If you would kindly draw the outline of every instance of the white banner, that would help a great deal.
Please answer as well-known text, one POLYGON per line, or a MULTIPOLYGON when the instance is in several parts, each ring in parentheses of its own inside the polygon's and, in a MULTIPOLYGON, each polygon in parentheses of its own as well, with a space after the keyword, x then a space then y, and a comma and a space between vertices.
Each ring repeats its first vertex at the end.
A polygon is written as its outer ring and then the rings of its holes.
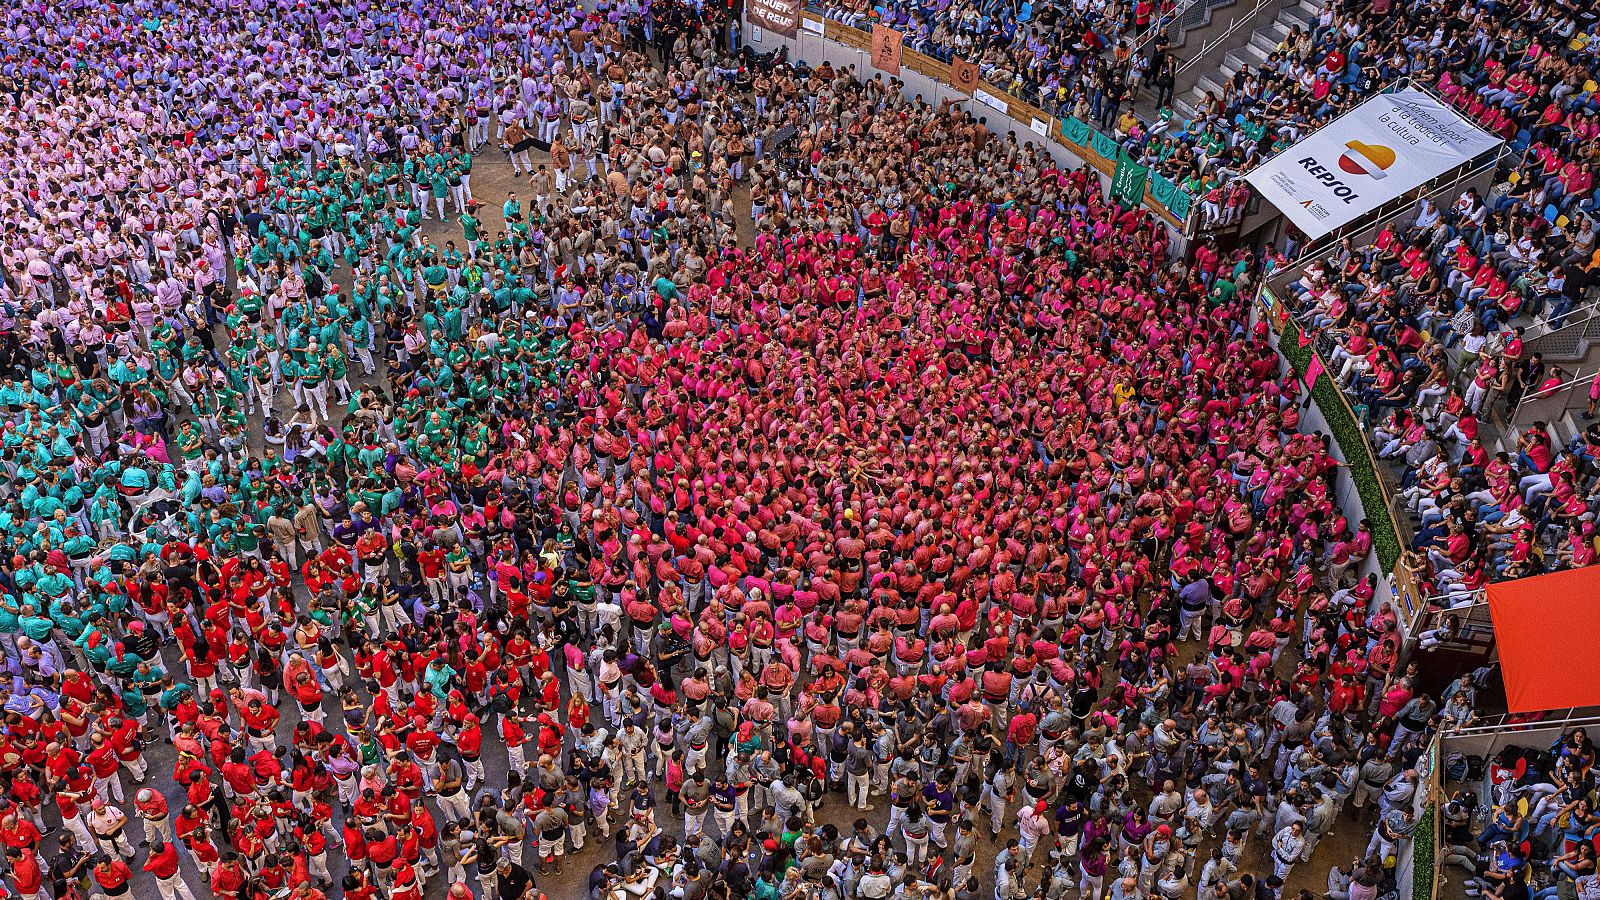
POLYGON ((973 93, 974 99, 983 104, 991 108, 1003 113, 1007 111, 1007 107, 1004 101, 1000 98, 995 96, 980 88, 976 88, 973 93))
POLYGON ((1378 95, 1261 165, 1246 176, 1248 182, 1312 240, 1336 229, 1437 176, 1446 173, 1503 142, 1421 90, 1406 90, 1378 95))

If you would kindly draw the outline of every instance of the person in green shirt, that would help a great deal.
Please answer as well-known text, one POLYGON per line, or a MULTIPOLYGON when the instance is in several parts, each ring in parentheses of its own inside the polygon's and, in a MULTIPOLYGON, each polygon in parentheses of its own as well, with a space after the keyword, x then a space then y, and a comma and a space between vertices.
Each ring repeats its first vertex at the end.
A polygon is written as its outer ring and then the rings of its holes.
POLYGON ((438 218, 441 222, 447 221, 445 213, 445 205, 450 192, 449 179, 442 167, 435 166, 428 176, 431 196, 435 204, 438 218))
POLYGON ((422 280, 427 286, 429 295, 436 300, 440 297, 449 278, 449 274, 447 269, 436 256, 430 255, 424 262, 422 269, 422 280))
POLYGON ((327 372, 327 378, 334 386, 338 395, 338 402, 342 404, 348 401, 352 392, 348 379, 348 360, 336 340, 327 344, 324 354, 327 372))
POLYGON ((304 405, 313 410, 324 421, 329 418, 327 397, 326 374, 323 353, 314 342, 309 347, 304 359, 300 364, 298 373, 304 405))
POLYGON ((469 258, 476 259, 479 240, 481 223, 475 214, 480 205, 475 199, 467 202, 466 211, 457 219, 462 226, 464 235, 467 245, 469 258))

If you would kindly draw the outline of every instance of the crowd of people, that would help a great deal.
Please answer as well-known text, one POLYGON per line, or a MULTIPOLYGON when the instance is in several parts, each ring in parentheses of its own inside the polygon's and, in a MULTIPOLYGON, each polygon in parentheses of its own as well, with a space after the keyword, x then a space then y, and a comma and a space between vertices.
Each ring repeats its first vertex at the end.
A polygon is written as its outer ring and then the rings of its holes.
MULTIPOLYGON (((1319 336, 1341 384, 1369 415, 1379 456, 1393 462, 1407 510, 1417 523, 1413 565, 1441 596, 1465 597, 1489 581, 1594 562, 1595 478, 1592 462, 1600 431, 1592 426, 1568 446, 1557 446, 1543 421, 1523 430, 1504 451, 1490 452, 1484 423, 1508 421, 1522 398, 1566 391, 1573 376, 1524 347, 1525 326, 1536 322, 1546 331, 1564 326, 1575 309, 1587 316, 1599 272, 1593 190, 1595 99, 1593 52, 1584 36, 1594 30, 1594 13, 1555 4, 1509 19, 1486 12, 1472 22, 1422 23, 1414 30, 1436 59, 1426 76, 1476 120, 1512 139, 1513 163, 1488 197, 1468 188, 1445 210, 1423 200, 1415 219, 1389 227, 1364 247, 1346 242, 1293 287, 1304 325, 1319 336)), ((1592 421, 1596 404, 1592 401, 1582 418, 1592 421)))
POLYGON ((1170 21, 1178 6, 1175 0, 1060 4, 1027 0, 985 0, 981 2, 895 2, 873 3, 839 0, 813 4, 825 16, 856 28, 881 23, 904 33, 906 47, 947 62, 957 57, 978 65, 986 80, 1015 95, 1054 107, 1071 108, 1068 101, 1081 87, 1085 96, 1093 96, 1097 116, 1104 105, 1113 121, 1121 104, 1128 100, 1153 58, 1159 57, 1167 39, 1159 26, 1170 21))
MULTIPOLYGON (((1509 143, 1510 155, 1487 196, 1468 188, 1447 209, 1423 199, 1414 214, 1383 229, 1370 243, 1342 242, 1289 287, 1297 326, 1314 337, 1336 381, 1366 424, 1386 481, 1394 486, 1405 537, 1404 560, 1439 614, 1419 645, 1424 649, 1451 641, 1482 588, 1494 581, 1595 564, 1599 497, 1600 381, 1584 381, 1525 343, 1530 325, 1545 333, 1592 316, 1600 265, 1595 223, 1596 13, 1592 7, 1567 3, 1410 5, 1383 13, 1328 6, 1309 41, 1332 41, 1347 73, 1364 60, 1388 58, 1509 143), (1565 399, 1583 430, 1564 444, 1548 422, 1518 412, 1526 399, 1565 399), (1404 29, 1387 28, 1395 14, 1407 17, 1404 29)), ((1568 896, 1580 879, 1593 875, 1600 818, 1595 814, 1594 747, 1581 728, 1547 749, 1507 746, 1489 768, 1489 791, 1479 794, 1472 774, 1444 810, 1444 859, 1470 872, 1467 894, 1508 898, 1568 896)), ((1445 691, 1441 713, 1444 728, 1473 722, 1471 691, 1445 691)), ((1229 102, 1248 104, 1252 89, 1235 79, 1229 102)))
POLYGON ((1335 378, 1372 424, 1372 442, 1380 460, 1392 466, 1403 508, 1415 524, 1411 566, 1445 605, 1468 602, 1485 583, 1593 563, 1597 476, 1591 448, 1600 442, 1600 428, 1592 425, 1569 446, 1556 446, 1544 422, 1524 428, 1513 449, 1491 451, 1489 424, 1507 421, 1524 396, 1545 396, 1566 389, 1570 376, 1523 347, 1523 326, 1533 315, 1559 324, 1568 311, 1591 296, 1600 267, 1594 224, 1588 219, 1569 234, 1541 217, 1510 208, 1497 213, 1471 188, 1446 212, 1425 202, 1416 218, 1382 230, 1370 247, 1345 243, 1293 285, 1303 325, 1322 342, 1335 378))
POLYGON ((1239 178, 1250 169, 1399 79, 1411 79, 1441 94, 1488 128, 1508 139, 1521 159, 1502 190, 1534 214, 1587 219, 1595 210, 1596 137, 1600 135, 1600 15, 1589 5, 1563 0, 1457 4, 1428 0, 1401 3, 1334 0, 1324 4, 1311 28, 1291 25, 1262 63, 1241 65, 1217 92, 1207 92, 1188 117, 1172 112, 1178 60, 1163 29, 1176 7, 1142 2, 1056 4, 890 3, 863 8, 846 2, 821 4, 818 11, 851 25, 879 21, 905 31, 910 47, 947 60, 957 54, 978 63, 988 81, 1055 114, 1091 122, 1199 201, 1203 225, 1237 223, 1249 202, 1249 189, 1239 178), (1154 94, 1154 112, 1141 115, 1133 107, 1141 85, 1154 94))
POLYGON ((1299 433, 1298 393, 1241 291, 1257 273, 1251 254, 1204 247, 1191 264, 1171 259, 1162 225, 1105 199, 1097 179, 973 118, 850 71, 730 52, 717 19, 632 5, 462 2, 410 6, 131 0, 121 5, 18 3, 5 10, 0 125, 20 164, 1 174, 3 543, 0 834, 6 882, 19 897, 533 899, 573 856, 589 897, 885 900, 889 897, 1275 900, 1316 861, 1315 893, 1364 900, 1391 889, 1420 784, 1415 764, 1445 711, 1419 693, 1392 612, 1374 604, 1370 529, 1339 512, 1326 439, 1299 433), (486 167, 512 189, 487 193, 486 167))

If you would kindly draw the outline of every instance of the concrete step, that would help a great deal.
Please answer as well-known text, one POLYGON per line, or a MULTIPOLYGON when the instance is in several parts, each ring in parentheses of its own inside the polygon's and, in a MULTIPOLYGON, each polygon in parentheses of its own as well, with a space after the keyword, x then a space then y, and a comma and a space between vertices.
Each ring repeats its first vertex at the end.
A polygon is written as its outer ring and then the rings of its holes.
MULTIPOLYGON (((1225 91, 1221 84, 1210 75, 1203 75, 1197 81, 1195 87, 1195 95, 1198 100, 1203 100, 1206 92, 1210 92, 1219 98, 1224 97, 1225 91)), ((1227 76, 1223 76, 1225 81, 1227 76)))
POLYGON ((1246 47, 1259 51, 1263 60, 1270 54, 1276 51, 1279 44, 1282 40, 1281 36, 1275 37, 1268 31, 1262 30, 1254 33, 1246 47))
POLYGON ((1557 447, 1565 446, 1576 432, 1575 430, 1569 431, 1566 421, 1558 420, 1547 424, 1545 430, 1557 447))
POLYGON ((1258 30, 1256 34, 1265 36, 1271 43, 1274 48, 1287 37, 1290 32, 1290 26, 1280 21, 1274 21, 1262 29, 1258 30))
POLYGON ((1583 434, 1584 424, 1577 419, 1578 410, 1566 410, 1562 416, 1561 423, 1565 432, 1564 440, 1560 446, 1565 446, 1571 443, 1572 439, 1583 434))
POLYGON ((1275 48, 1268 47, 1264 48, 1252 38, 1252 42, 1241 47, 1239 51, 1242 56, 1253 65, 1260 65, 1265 63, 1275 48))
POLYGON ((1301 1, 1297 4, 1298 8, 1309 14, 1314 20, 1320 15, 1323 5, 1312 0, 1299 0, 1301 1))
POLYGON ((1221 68, 1229 71, 1230 75, 1247 66, 1257 65, 1258 61, 1252 58, 1247 57, 1239 51, 1230 51, 1223 56, 1221 63, 1221 68))
POLYGON ((1298 7, 1288 7, 1280 11, 1277 20, 1284 24, 1299 24, 1303 30, 1309 30, 1314 24, 1317 18, 1314 13, 1309 13, 1298 7))

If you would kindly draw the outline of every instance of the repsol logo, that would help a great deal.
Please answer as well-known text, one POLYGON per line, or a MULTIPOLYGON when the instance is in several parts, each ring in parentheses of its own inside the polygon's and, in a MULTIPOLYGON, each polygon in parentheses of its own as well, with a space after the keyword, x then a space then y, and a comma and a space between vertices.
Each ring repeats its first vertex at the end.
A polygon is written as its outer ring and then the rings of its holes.
POLYGON ((1314 178, 1323 184, 1337 197, 1345 204, 1349 204, 1358 199, 1359 195, 1339 178, 1337 174, 1319 163, 1312 157, 1299 159, 1298 163, 1314 178))

